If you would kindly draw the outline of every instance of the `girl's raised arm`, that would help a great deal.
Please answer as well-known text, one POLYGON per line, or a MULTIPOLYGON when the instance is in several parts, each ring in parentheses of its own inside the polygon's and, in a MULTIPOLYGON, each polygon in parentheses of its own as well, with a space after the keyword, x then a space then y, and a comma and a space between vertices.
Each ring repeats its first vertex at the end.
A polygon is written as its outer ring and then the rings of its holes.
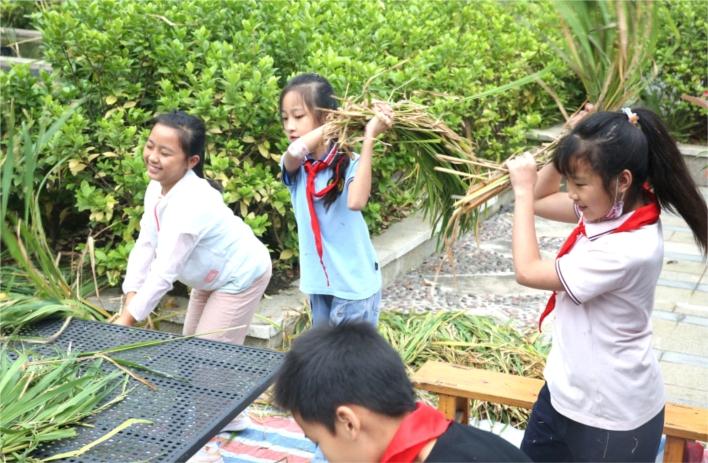
POLYGON ((325 126, 323 125, 312 130, 306 134, 292 142, 289 146, 284 155, 284 166, 287 172, 291 174, 297 171, 303 163, 307 154, 315 151, 320 144, 322 143, 325 126))
POLYGON ((554 262, 542 260, 540 253, 535 229, 534 212, 534 191, 537 175, 535 162, 531 155, 527 154, 512 160, 507 163, 509 170, 515 197, 515 203, 512 233, 512 248, 513 260, 517 282, 522 285, 538 289, 553 290, 564 290, 562 284, 556 272, 554 262))
POLYGON ((389 129, 393 123, 393 112, 391 107, 385 103, 376 103, 377 115, 372 118, 367 124, 365 131, 365 136, 359 161, 355 176, 349 187, 349 191, 347 200, 349 209, 354 210, 361 210, 366 206, 371 192, 371 187, 373 147, 377 136, 389 129))
POLYGON ((573 202, 566 192, 560 192, 561 176, 552 163, 549 163, 538 172, 538 178, 534 190, 534 206, 535 214, 544 218, 561 222, 575 223, 579 220, 574 209, 573 202))
MULTIPOLYGON (((544 218, 561 222, 574 223, 578 222, 578 217, 574 208, 573 202, 567 194, 560 191, 560 187, 562 176, 556 169, 553 163, 549 163, 538 172, 538 179, 534 191, 534 202, 535 214, 544 218)), ((567 124, 571 128, 578 124, 581 120, 594 111, 594 105, 591 103, 586 103, 583 108, 571 117, 567 124)))

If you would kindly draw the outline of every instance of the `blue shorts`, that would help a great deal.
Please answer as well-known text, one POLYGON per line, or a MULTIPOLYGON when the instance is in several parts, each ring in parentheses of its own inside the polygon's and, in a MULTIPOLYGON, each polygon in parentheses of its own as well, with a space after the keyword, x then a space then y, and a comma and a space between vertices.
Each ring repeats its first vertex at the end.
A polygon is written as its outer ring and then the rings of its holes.
POLYGON ((335 326, 347 321, 365 321, 370 323, 376 327, 379 315, 379 307, 381 299, 381 292, 380 290, 369 298, 360 300, 351 300, 343 299, 330 295, 320 295, 318 294, 310 295, 310 305, 312 312, 312 321, 313 326, 317 326, 328 323, 331 326, 335 326))

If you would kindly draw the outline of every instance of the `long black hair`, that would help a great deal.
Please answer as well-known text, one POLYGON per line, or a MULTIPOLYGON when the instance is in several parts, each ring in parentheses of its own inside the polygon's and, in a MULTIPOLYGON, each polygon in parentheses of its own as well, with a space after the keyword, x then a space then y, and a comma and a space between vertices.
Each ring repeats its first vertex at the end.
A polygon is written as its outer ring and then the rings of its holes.
POLYGON ((690 174, 676 143, 659 117, 649 109, 632 109, 639 119, 633 123, 624 112, 601 112, 592 114, 584 119, 567 135, 561 140, 553 156, 553 163, 558 171, 566 176, 573 173, 576 161, 580 159, 587 161, 593 170, 601 176, 605 189, 610 192, 609 185, 625 168, 632 173, 633 180, 625 202, 631 204, 642 199, 644 193, 642 187, 648 181, 661 207, 680 214, 692 230, 694 237, 704 254, 708 254, 708 210, 705 202, 690 174))
MULTIPOLYGON (((315 119, 320 125, 325 123, 328 110, 334 110, 338 108, 338 103, 332 86, 327 79, 315 73, 305 73, 296 76, 289 80, 285 87, 281 90, 279 101, 279 109, 282 113, 284 96, 293 90, 300 95, 307 109, 314 115, 315 119)), ((337 153, 330 167, 332 174, 328 184, 337 183, 337 187, 329 191, 323 198, 324 205, 327 209, 336 200, 343 190, 347 170, 350 161, 349 154, 346 150, 339 148, 337 153)))
POLYGON ((153 119, 153 125, 160 124, 177 130, 180 145, 183 151, 189 158, 196 155, 199 156, 199 161, 192 169, 197 176, 206 179, 212 187, 222 192, 221 185, 214 180, 205 178, 203 171, 205 155, 206 135, 206 128, 204 122, 199 117, 191 115, 183 111, 176 110, 168 113, 164 113, 157 116, 153 119))

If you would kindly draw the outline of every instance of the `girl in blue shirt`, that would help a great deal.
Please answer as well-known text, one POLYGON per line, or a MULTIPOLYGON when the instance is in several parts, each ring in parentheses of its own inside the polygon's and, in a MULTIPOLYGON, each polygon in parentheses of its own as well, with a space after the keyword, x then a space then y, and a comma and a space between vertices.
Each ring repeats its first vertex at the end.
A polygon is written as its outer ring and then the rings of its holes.
POLYGON ((340 148, 335 140, 324 140, 327 111, 337 109, 337 104, 331 84, 324 78, 316 74, 302 74, 291 79, 281 93, 279 105, 284 131, 291 143, 281 160, 283 181, 290 191, 298 229, 300 268, 300 290, 308 295, 312 311, 313 325, 329 324, 334 325, 350 320, 365 320, 375 325, 378 320, 381 291, 381 270, 361 210, 366 206, 371 190, 371 167, 375 138, 391 126, 394 115, 389 105, 377 104, 378 113, 366 126, 361 155, 356 155, 340 148))

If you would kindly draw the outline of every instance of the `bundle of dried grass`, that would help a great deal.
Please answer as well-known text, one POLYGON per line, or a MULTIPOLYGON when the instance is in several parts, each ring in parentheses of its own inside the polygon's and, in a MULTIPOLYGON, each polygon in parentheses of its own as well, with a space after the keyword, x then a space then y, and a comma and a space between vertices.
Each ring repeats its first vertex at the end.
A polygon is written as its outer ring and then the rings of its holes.
MULTIPOLYGON (((454 212, 453 198, 459 198, 466 194, 470 183, 485 182, 489 177, 489 171, 498 169, 495 163, 475 157, 471 141, 461 136, 444 124, 441 120, 430 115, 424 106, 408 100, 403 100, 390 104, 395 114, 393 127, 386 133, 385 141, 401 149, 412 150, 415 154, 415 163, 410 174, 414 176, 415 193, 424 199, 423 209, 426 216, 430 218, 434 226, 439 226, 442 231, 448 230, 448 224, 454 212)), ((361 135, 367 122, 376 115, 375 105, 365 101, 345 100, 339 109, 332 112, 325 133, 325 138, 337 140, 340 146, 351 149, 363 139, 361 135)), ((466 215, 457 219, 457 227, 466 230, 473 228, 476 222, 476 215, 466 215)))
MULTIPOLYGON (((656 40, 657 7, 656 2, 628 2, 621 0, 556 0, 554 4, 561 20, 561 25, 565 40, 558 52, 582 82, 587 96, 594 104, 595 110, 614 111, 636 98, 646 81, 643 74, 649 68, 656 40)), ((478 207, 511 187, 507 170, 503 164, 492 167, 490 171, 496 171, 485 181, 471 182, 465 196, 455 202, 445 235, 448 248, 466 228, 466 216, 476 216, 478 207)), ((540 167, 549 162, 559 138, 532 153, 540 167)), ((550 88, 540 82, 545 89, 555 98, 565 117, 565 112, 550 88)), ((459 177, 466 178, 463 172, 459 177)))
MULTIPOLYGON (((492 199, 510 188, 511 184, 508 170, 503 163, 489 168, 487 180, 475 183, 471 183, 465 195, 454 202, 453 211, 448 224, 448 229, 445 233, 446 241, 446 246, 449 250, 459 236, 467 231, 465 224, 467 216, 477 216, 480 207, 492 199)), ((558 139, 550 143, 546 144, 532 152, 538 166, 542 166, 551 161, 553 151, 558 143, 558 139)))

